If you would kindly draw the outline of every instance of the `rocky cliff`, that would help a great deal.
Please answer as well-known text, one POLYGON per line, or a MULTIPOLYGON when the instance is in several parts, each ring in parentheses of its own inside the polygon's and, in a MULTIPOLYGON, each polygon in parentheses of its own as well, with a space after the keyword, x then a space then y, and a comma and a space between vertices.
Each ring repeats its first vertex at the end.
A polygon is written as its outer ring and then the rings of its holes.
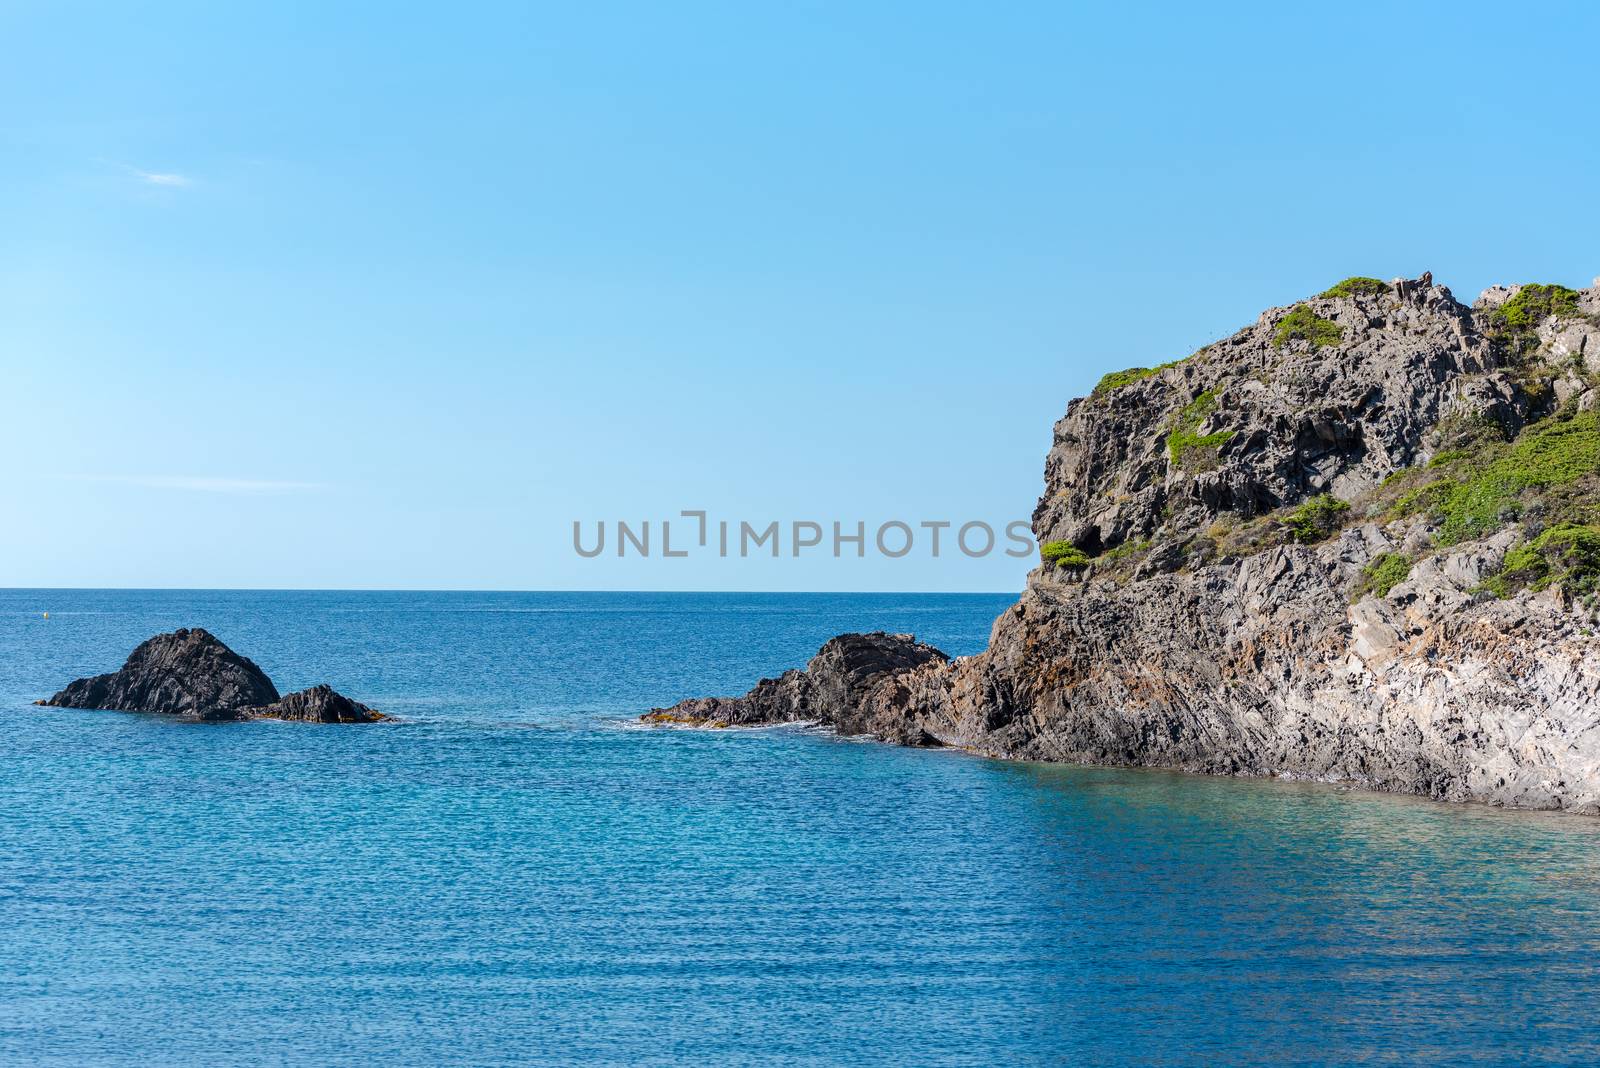
POLYGON ((238 654, 205 629, 189 628, 155 636, 136 647, 119 671, 73 681, 57 694, 36 703, 56 707, 164 713, 197 720, 224 721, 265 718, 322 722, 375 722, 386 718, 383 714, 339 694, 325 685, 281 697, 269 677, 252 661, 238 654))
POLYGON ((1444 799, 1600 812, 1600 644, 1594 636, 1600 552, 1600 287, 1580 291, 1545 285, 1494 287, 1469 308, 1427 276, 1414 280, 1351 279, 1295 306, 1268 310, 1253 325, 1178 362, 1110 374, 1057 423, 1033 526, 1043 557, 1018 603, 996 620, 986 652, 954 661, 901 635, 846 636, 829 643, 806 670, 763 682, 745 698, 697 699, 651 713, 657 719, 746 723, 806 718, 904 743, 953 745, 1003 757, 1336 780, 1444 799))

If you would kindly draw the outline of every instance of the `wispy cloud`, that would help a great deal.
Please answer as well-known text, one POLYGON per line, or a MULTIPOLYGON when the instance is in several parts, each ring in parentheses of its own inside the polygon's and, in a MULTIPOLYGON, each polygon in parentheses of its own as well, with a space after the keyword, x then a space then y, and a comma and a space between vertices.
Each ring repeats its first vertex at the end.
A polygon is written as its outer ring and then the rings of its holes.
POLYGON ((148 185, 169 188, 183 188, 193 185, 193 180, 188 176, 173 172, 152 172, 129 166, 128 171, 139 181, 148 185))
POLYGON ((194 185, 194 181, 186 174, 161 173, 163 171, 142 171, 138 168, 133 168, 134 175, 142 182, 147 185, 165 185, 171 189, 180 189, 186 185, 194 185))
POLYGON ((147 476, 89 476, 90 481, 108 482, 155 489, 208 493, 255 495, 286 494, 320 491, 329 488, 323 483, 219 477, 151 475, 147 476))

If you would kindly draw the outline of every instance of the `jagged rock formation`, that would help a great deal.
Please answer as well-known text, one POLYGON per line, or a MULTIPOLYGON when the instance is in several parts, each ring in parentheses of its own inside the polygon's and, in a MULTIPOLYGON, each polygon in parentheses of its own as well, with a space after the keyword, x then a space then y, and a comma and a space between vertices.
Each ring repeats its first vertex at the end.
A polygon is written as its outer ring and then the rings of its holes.
POLYGON ((278 690, 256 664, 234 652, 208 632, 194 627, 156 636, 138 645, 118 671, 75 681, 42 704, 62 707, 138 711, 157 711, 201 719, 230 719, 239 708, 269 705, 279 700, 278 690))
POLYGON ((905 744, 938 744, 936 739, 917 729, 901 711, 906 696, 899 692, 900 680, 912 669, 931 662, 946 663, 947 655, 931 646, 916 642, 911 635, 878 633, 841 635, 827 642, 804 670, 789 670, 777 679, 763 679, 743 698, 693 698, 669 709, 655 709, 644 717, 646 722, 722 726, 815 721, 848 734, 872 734, 905 744))
POLYGON ((323 685, 282 698, 271 680, 253 661, 239 655, 203 628, 189 628, 155 636, 137 646, 119 671, 74 681, 41 704, 56 707, 155 712, 208 721, 226 721, 257 718, 273 718, 327 722, 372 722, 385 718, 381 713, 345 698, 323 685))
POLYGON ((1495 287, 1469 309, 1428 278, 1386 284, 1358 278, 1292 308, 1271 309, 1239 333, 1171 366, 1110 374, 1092 396, 1074 400, 1056 427, 1033 527, 1048 562, 1030 574, 1022 599, 997 620, 984 653, 951 661, 929 652, 903 668, 889 651, 867 687, 842 684, 837 655, 761 684, 744 699, 685 702, 654 714, 745 723, 807 718, 913 745, 934 742, 1004 757, 1337 780, 1451 800, 1600 812, 1600 643, 1595 637, 1600 548, 1600 288, 1495 287))
POLYGON ((252 717, 328 723, 359 723, 374 722, 386 718, 382 713, 338 693, 325 683, 308 689, 287 695, 269 706, 249 710, 252 717))

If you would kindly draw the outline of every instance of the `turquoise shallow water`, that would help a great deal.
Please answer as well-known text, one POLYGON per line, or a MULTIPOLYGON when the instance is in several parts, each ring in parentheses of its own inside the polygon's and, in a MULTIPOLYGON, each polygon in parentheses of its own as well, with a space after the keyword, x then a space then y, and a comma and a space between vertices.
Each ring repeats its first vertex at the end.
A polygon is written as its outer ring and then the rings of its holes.
POLYGON ((992 762, 950 752, 905 750, 794 729, 729 732, 641 729, 629 722, 641 709, 692 694, 741 692, 759 675, 797 664, 840 629, 909 629, 953 652, 976 652, 1009 596, 280 593, 0 591, 0 1063, 29 1065, 304 1064, 1600 1064, 1600 820, 1440 805, 1321 786, 992 762), (404 718, 393 726, 185 725, 157 717, 35 708, 28 703, 80 675, 114 668, 139 639, 181 625, 204 625, 263 666, 285 691, 322 681, 404 718))

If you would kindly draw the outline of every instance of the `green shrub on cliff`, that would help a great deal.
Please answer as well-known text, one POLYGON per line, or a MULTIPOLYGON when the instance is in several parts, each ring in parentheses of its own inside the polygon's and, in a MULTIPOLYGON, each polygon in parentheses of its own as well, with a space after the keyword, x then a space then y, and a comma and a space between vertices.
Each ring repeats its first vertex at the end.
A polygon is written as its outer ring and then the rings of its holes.
POLYGON ((1373 559, 1364 569, 1354 592, 1356 600, 1368 593, 1381 597, 1387 596, 1390 590, 1408 577, 1412 564, 1408 557, 1400 553, 1386 552, 1373 559))
POLYGON ((1364 295, 1374 296, 1388 293, 1392 287, 1378 279, 1362 276, 1353 276, 1343 280, 1319 295, 1320 298, 1340 298, 1364 295))
POLYGON ((1556 284, 1529 284, 1521 287, 1517 294, 1494 310, 1490 317, 1492 325, 1514 331, 1528 331, 1536 327, 1546 318, 1552 315, 1575 315, 1579 313, 1578 300, 1579 294, 1572 289, 1556 284))
POLYGON ((1150 539, 1139 539, 1135 538, 1124 542, 1102 553, 1095 559, 1102 564, 1108 565, 1115 564, 1147 551, 1150 547, 1151 543, 1150 539))
POLYGON ((1107 373, 1098 382, 1093 391, 1093 396, 1101 396, 1121 387, 1151 376, 1157 372, 1155 368, 1134 367, 1119 371, 1107 373))
POLYGON ((1083 551, 1067 541, 1052 541, 1043 543, 1040 547, 1040 554, 1043 562, 1058 567, 1079 568, 1087 566, 1091 560, 1083 551))
POLYGON ((1336 345, 1342 338, 1342 329, 1336 322, 1317 316, 1306 304, 1295 306, 1280 322, 1274 334, 1274 343, 1283 346, 1294 340, 1305 340, 1314 351, 1324 345, 1336 345))
POLYGON ((1592 411, 1559 415, 1527 427, 1509 444, 1490 440, 1477 448, 1456 451, 1440 469, 1445 475, 1403 494, 1393 508, 1400 515, 1427 512, 1440 524, 1436 540, 1441 547, 1488 535, 1521 516, 1528 496, 1574 484, 1585 477, 1600 475, 1600 414, 1592 411))
POLYGON ((1099 381, 1092 392, 1092 396, 1102 396, 1119 388, 1152 376, 1162 371, 1182 363, 1187 357, 1160 364, 1154 367, 1134 367, 1105 374, 1099 381))
POLYGON ((1305 544, 1310 544, 1323 540, 1337 530, 1344 516, 1349 510, 1350 504, 1324 492, 1301 503, 1283 522, 1293 540, 1305 544))
POLYGON ((1181 410, 1167 438, 1169 457, 1181 468, 1191 471, 1211 470, 1218 466, 1220 447, 1232 438, 1232 431, 1219 431, 1206 435, 1198 435, 1198 428, 1219 407, 1214 391, 1205 390, 1181 410))
POLYGON ((1557 583, 1574 595, 1588 595, 1600 588, 1600 526, 1563 522, 1550 527, 1531 540, 1510 550, 1505 556, 1501 570, 1483 583, 1483 587, 1499 596, 1507 596, 1522 588, 1541 590, 1557 583))

